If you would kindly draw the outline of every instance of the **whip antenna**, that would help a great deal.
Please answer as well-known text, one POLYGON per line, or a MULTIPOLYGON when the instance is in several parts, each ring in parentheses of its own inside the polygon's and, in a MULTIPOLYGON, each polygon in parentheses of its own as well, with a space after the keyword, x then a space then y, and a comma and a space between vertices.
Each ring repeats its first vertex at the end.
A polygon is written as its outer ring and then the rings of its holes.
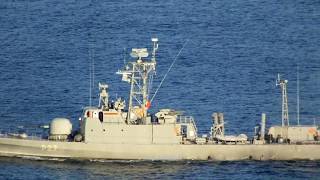
POLYGON ((297 64, 297 124, 300 125, 300 84, 299 80, 300 82, 299 71, 299 64, 297 64))
POLYGON ((92 46, 93 46, 92 43, 89 43, 89 59, 90 63, 89 70, 89 77, 90 81, 89 90, 89 106, 92 106, 92 91, 94 84, 94 54, 92 46))

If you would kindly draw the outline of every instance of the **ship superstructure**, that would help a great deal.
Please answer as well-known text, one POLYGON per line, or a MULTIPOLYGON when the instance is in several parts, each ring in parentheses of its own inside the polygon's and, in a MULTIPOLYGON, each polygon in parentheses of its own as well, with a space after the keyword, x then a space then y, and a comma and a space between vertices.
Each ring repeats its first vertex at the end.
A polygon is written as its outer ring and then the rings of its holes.
POLYGON ((128 62, 125 66, 123 70, 119 70, 117 74, 122 75, 122 80, 130 84, 128 108, 126 108, 126 102, 120 98, 114 102, 109 100, 108 85, 99 83, 100 98, 98 107, 89 107, 85 109, 81 118, 81 131, 77 135, 76 141, 92 142, 99 143, 125 143, 132 144, 136 143, 149 144, 177 144, 194 142, 197 137, 196 126, 192 117, 182 116, 181 113, 171 109, 163 109, 152 115, 147 112, 151 105, 149 99, 153 77, 156 72, 156 52, 158 48, 158 38, 152 38, 153 46, 151 58, 148 60, 149 53, 147 48, 133 48, 131 54, 133 61, 128 62))

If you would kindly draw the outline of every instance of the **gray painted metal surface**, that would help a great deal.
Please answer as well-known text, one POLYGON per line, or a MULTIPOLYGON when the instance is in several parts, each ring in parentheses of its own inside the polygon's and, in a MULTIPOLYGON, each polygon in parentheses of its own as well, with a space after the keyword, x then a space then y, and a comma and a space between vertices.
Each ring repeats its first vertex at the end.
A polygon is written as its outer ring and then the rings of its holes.
POLYGON ((103 144, 95 143, 73 142, 58 142, 38 140, 32 140, 5 138, 0 138, 0 155, 7 156, 27 156, 46 157, 80 159, 131 159, 154 160, 212 160, 223 161, 244 160, 248 159, 257 160, 320 160, 320 145, 303 145, 281 144, 272 144, 256 145, 252 144, 238 145, 223 145, 215 144, 199 145, 193 144, 189 145, 179 144, 175 145, 169 144, 103 144))
POLYGON ((150 106, 149 93, 156 66, 156 51, 158 47, 158 39, 153 39, 153 48, 151 61, 144 60, 148 55, 147 49, 133 49, 132 56, 139 59, 131 63, 122 71, 117 72, 122 75, 122 80, 130 83, 129 107, 125 110, 125 101, 120 98, 114 102, 109 100, 108 85, 99 83, 100 95, 99 106, 84 108, 80 121, 80 127, 78 131, 71 132, 72 126, 68 119, 58 118, 52 121, 49 134, 47 139, 33 139, 25 134, 13 134, 9 137, 5 135, 0 135, 0 156, 27 156, 80 159, 122 159, 157 160, 212 160, 225 161, 250 159, 257 160, 320 160, 320 153, 319 128, 315 126, 289 126, 287 94, 286 96, 287 81, 278 79, 278 83, 282 89, 283 100, 282 113, 282 126, 274 126, 269 129, 268 134, 265 134, 266 114, 262 115, 260 130, 250 141, 244 133, 237 136, 225 135, 225 127, 223 113, 213 113, 213 123, 209 137, 198 137, 196 124, 191 116, 184 116, 181 112, 170 109, 162 109, 153 116, 147 112, 150 106))

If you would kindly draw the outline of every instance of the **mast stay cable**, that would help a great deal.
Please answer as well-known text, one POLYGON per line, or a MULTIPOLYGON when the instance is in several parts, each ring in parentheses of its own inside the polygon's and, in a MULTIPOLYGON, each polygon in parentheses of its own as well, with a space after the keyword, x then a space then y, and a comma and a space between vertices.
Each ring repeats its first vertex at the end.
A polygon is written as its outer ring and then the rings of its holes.
POLYGON ((155 92, 150 101, 151 104, 157 94, 164 81, 171 70, 176 61, 180 55, 182 51, 185 47, 186 45, 189 41, 189 39, 187 39, 187 40, 183 45, 181 49, 180 49, 178 53, 175 57, 173 61, 167 71, 160 83, 155 92))

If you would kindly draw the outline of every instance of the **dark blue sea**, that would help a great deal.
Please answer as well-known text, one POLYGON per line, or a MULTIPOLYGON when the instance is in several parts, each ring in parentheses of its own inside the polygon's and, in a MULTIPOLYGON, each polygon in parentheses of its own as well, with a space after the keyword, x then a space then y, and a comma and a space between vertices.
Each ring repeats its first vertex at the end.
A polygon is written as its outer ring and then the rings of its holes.
MULTIPOLYGON (((128 62, 131 48, 140 47, 152 48, 150 37, 159 37, 159 44, 157 74, 154 84, 154 90, 185 43, 185 47, 181 52, 153 102, 151 112, 164 107, 184 111, 186 115, 192 115, 196 120, 200 134, 209 133, 211 124, 211 113, 216 112, 224 112, 228 134, 246 133, 249 137, 253 135, 254 126, 259 123, 262 112, 267 113, 267 126, 281 123, 281 92, 275 81, 278 73, 288 80, 289 112, 290 124, 297 124, 297 74, 299 69, 300 91, 300 124, 320 124, 320 0, 250 0, 246 1, 186 0, 169 0, 165 1, 151 0, 132 1, 126 0, 109 1, 55 0, 0 0, 0 131, 14 131, 20 125, 31 128, 43 124, 47 124, 55 117, 68 117, 76 128, 82 108, 90 104, 90 74, 94 73, 92 99, 93 104, 98 104, 98 82, 108 82, 112 99, 121 96, 127 99, 129 87, 115 72, 123 66, 124 59, 128 62)), ((60 161, 0 158, 0 179, 171 179, 320 179, 320 161, 249 161, 227 162, 187 161, 176 162, 124 161, 60 161)))

